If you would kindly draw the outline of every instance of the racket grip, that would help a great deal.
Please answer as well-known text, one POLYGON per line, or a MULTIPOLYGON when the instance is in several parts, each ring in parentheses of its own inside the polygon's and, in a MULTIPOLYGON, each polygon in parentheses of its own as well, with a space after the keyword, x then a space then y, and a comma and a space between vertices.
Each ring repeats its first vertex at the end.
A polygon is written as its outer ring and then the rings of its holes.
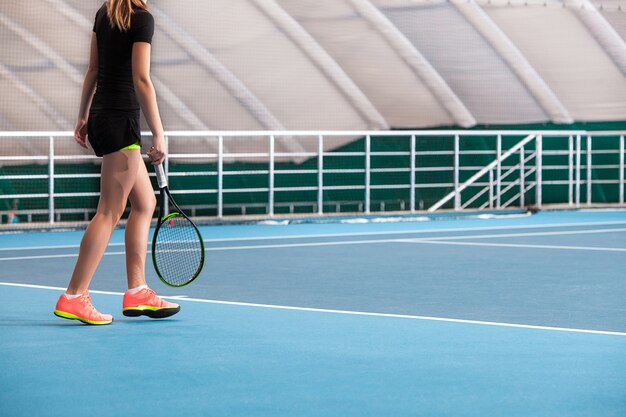
POLYGON ((157 182, 160 189, 164 188, 168 186, 168 181, 163 168, 163 164, 160 164, 155 166, 155 170, 156 174, 157 182))

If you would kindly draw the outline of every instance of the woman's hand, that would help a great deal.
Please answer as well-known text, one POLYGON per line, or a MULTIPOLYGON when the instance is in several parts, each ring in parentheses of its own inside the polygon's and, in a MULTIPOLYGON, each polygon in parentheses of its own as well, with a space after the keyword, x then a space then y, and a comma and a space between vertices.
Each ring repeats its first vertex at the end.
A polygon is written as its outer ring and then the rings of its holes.
POLYGON ((158 165, 162 164, 166 156, 165 144, 164 140, 162 136, 154 136, 153 139, 153 145, 147 153, 147 154, 153 165, 158 165))
POLYGON ((77 143, 82 147, 86 149, 88 148, 87 143, 87 120, 80 118, 77 122, 75 127, 74 134, 74 138, 77 143))

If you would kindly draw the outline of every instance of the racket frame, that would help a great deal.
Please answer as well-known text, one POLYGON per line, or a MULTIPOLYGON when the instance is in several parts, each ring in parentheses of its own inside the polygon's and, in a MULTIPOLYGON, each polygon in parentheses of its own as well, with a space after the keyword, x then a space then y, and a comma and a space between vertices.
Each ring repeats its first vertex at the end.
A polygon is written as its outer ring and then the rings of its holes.
POLYGON ((205 260, 205 250, 203 238, 196 225, 184 212, 177 204, 170 193, 166 177, 163 169, 163 165, 156 165, 155 169, 157 176, 158 185, 160 189, 159 204, 159 215, 152 241, 152 248, 151 253, 154 267, 158 277, 163 283, 171 287, 179 288, 187 285, 194 281, 200 274, 204 266, 205 260), (184 217, 193 227, 199 239, 201 247, 201 258, 199 268, 191 279, 181 284, 173 284, 165 279, 159 270, 156 259, 157 239, 158 233, 162 225, 171 218, 180 215, 184 217), (171 212, 165 216, 165 197, 167 196, 169 202, 177 211, 171 212))

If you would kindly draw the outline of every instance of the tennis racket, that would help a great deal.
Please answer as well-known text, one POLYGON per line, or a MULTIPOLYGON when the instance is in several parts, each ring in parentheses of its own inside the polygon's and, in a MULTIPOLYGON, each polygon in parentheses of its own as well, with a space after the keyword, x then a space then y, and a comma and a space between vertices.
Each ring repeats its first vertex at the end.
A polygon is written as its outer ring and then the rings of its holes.
POLYGON ((205 260, 203 239, 197 227, 178 206, 169 191, 167 179, 161 164, 155 166, 157 181, 160 189, 159 210, 159 217, 152 243, 152 256, 154 267, 159 278, 166 284, 173 287, 180 287, 190 284, 198 277, 204 265, 205 260), (166 196, 175 210, 166 215, 165 206, 166 196))

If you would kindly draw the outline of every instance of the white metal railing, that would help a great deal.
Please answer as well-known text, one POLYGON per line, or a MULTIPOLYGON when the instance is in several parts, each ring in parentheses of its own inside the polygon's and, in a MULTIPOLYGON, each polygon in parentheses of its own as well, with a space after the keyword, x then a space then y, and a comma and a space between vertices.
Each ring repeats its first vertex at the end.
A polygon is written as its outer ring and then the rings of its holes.
MULTIPOLYGON (((497 167, 497 176, 496 183, 498 187, 496 199, 498 200, 498 208, 500 208, 499 200, 502 193, 508 191, 516 182, 511 183, 504 191, 500 189, 503 180, 514 170, 524 165, 524 162, 511 168, 503 176, 501 173, 501 164, 510 156, 516 152, 520 152, 522 161, 525 161, 524 150, 524 146, 532 140, 536 139, 537 135, 531 134, 511 148, 511 149, 501 156, 501 136, 498 136, 498 145, 497 158, 486 166, 480 170, 460 186, 456 176, 454 190, 436 203, 427 210, 430 212, 436 211, 452 198, 455 198, 455 208, 456 210, 465 208, 488 190, 493 190, 493 170, 497 167), (490 173, 490 178, 489 185, 474 195, 465 205, 461 205, 461 200, 462 192, 470 186, 487 173, 490 173)), ((536 152, 534 156, 538 164, 541 159, 541 153, 540 140, 537 140, 536 152)), ((520 194, 517 196, 522 196, 522 190, 524 185, 526 173, 521 169, 520 194)), ((459 155, 458 146, 458 134, 455 138, 455 157, 459 155)), ((491 191, 487 204, 491 209, 493 200, 493 191, 491 191)), ((538 193, 536 202, 540 207, 541 203, 540 193, 538 193)), ((536 184, 541 183, 540 179, 537 179, 536 184)), ((458 160, 455 164, 458 168, 458 160)), ((538 191, 542 187, 536 187, 538 191)), ((481 208, 485 208, 484 204, 481 208)))
MULTIPOLYGON (((241 204, 241 215, 254 208, 262 208, 266 216, 275 216, 278 208, 289 207, 290 212, 301 206, 308 206, 308 212, 321 215, 352 205, 364 213, 392 211, 416 212, 426 210, 430 212, 444 209, 463 210, 500 209, 531 206, 541 208, 544 204, 544 192, 554 186, 568 187, 561 200, 551 198, 549 203, 580 207, 583 194, 589 207, 593 202, 593 185, 617 185, 616 197, 609 202, 624 205, 624 132, 550 131, 508 131, 422 130, 416 131, 256 131, 252 132, 178 131, 166 132, 166 142, 172 144, 179 140, 191 141, 195 138, 211 140, 216 146, 169 154, 165 163, 167 171, 171 162, 190 160, 206 162, 207 169, 193 172, 170 172, 171 177, 197 177, 218 178, 214 186, 205 185, 192 189, 175 189, 174 194, 214 195, 216 203, 188 206, 193 214, 202 209, 212 209, 217 217, 223 217, 226 209, 234 208, 225 201, 230 194, 262 194, 264 200, 241 204), (230 187, 225 180, 245 176, 267 177, 266 186, 230 187), (337 138, 364 140, 362 151, 329 149, 337 138), (312 201, 277 201, 277 195, 290 192, 314 192, 316 196, 312 201), (317 178, 314 184, 282 186, 276 181, 284 177, 297 175, 317 178), (372 145, 392 140, 406 141, 406 149, 377 151, 372 145), (328 198, 327 192, 356 191, 363 194, 357 201, 328 198), (229 170, 233 161, 261 160, 263 168, 229 170), (277 169, 280 160, 306 161, 313 158, 318 161, 313 167, 301 168, 297 162, 289 169, 277 169), (303 151, 287 152, 276 149, 287 140, 301 141, 303 151), (381 158, 404 158, 401 166, 377 167, 372 162, 381 158), (380 190, 397 190, 403 197, 394 202, 376 197, 380 190), (356 183, 333 183, 327 179, 332 175, 360 178, 356 183), (594 163, 593 155, 614 155, 615 163, 594 163), (386 174, 395 174, 402 181, 390 183, 376 183, 386 174), (233 151, 253 137, 256 149, 247 149, 243 152, 233 151), (450 175, 449 180, 423 180, 425 175, 450 175), (553 172, 566 174, 564 179, 544 179, 544 175, 553 172), (478 149, 471 144, 478 139, 490 144, 489 148, 478 149), (329 163, 343 160, 360 160, 358 165, 329 163), (604 170, 610 170, 612 176, 593 175, 604 170), (433 157, 450 162, 431 164, 433 157), (465 163, 465 159, 483 158, 480 162, 465 163), (430 142, 427 146, 418 147, 417 140, 430 142), (596 149, 594 144, 601 141, 606 143, 596 149), (428 194, 430 199, 421 199, 422 194, 428 194)), ((0 169, 5 164, 33 163, 47 165, 47 173, 8 175, 0 171, 0 181, 47 181, 47 192, 25 193, 0 191, 0 216, 9 214, 11 209, 3 209, 1 204, 10 200, 47 199, 47 208, 37 210, 13 210, 22 216, 40 215, 46 211, 48 223, 55 223, 66 213, 84 213, 85 220, 96 207, 56 208, 58 199, 73 197, 92 197, 98 195, 98 191, 55 193, 55 182, 75 178, 98 177, 98 174, 59 174, 55 168, 59 162, 85 163, 98 161, 94 156, 60 154, 54 150, 61 140, 72 142, 73 132, 0 132, 0 141, 23 139, 47 141, 47 152, 31 155, 0 154, 0 169)))

